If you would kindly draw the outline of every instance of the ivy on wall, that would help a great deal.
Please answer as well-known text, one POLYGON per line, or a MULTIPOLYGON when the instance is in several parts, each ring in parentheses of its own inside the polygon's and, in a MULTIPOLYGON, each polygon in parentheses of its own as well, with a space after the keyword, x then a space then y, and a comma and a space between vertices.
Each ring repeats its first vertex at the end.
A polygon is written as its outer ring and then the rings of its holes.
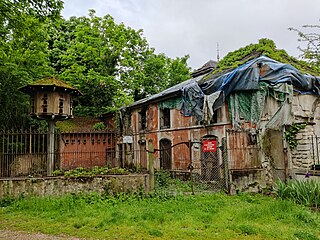
POLYGON ((302 129, 306 128, 307 124, 305 123, 294 123, 286 129, 285 134, 285 138, 291 150, 293 150, 297 148, 298 142, 296 138, 297 133, 302 129))

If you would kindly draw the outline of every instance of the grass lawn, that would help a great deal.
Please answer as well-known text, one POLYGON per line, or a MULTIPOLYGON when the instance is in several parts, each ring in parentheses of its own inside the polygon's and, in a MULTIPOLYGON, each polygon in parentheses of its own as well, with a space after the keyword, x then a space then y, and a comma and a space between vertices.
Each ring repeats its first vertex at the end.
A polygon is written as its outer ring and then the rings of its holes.
POLYGON ((121 194, 116 197, 100 197, 96 195, 79 196, 71 195, 58 198, 29 198, 10 201, 2 201, 0 211, 0 229, 20 230, 57 235, 61 234, 83 238, 98 239, 307 239, 311 240, 320 239, 320 213, 313 212, 302 206, 297 205, 289 201, 279 200, 267 196, 243 194, 234 196, 229 196, 222 194, 211 194, 190 196, 160 197, 146 198, 121 194))

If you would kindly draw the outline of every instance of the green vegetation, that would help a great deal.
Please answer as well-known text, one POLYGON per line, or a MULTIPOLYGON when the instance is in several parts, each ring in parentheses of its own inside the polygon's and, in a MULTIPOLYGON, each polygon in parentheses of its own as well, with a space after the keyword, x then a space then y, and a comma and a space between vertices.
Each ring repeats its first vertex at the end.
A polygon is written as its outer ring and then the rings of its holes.
POLYGON ((288 144, 291 150, 295 149, 297 147, 298 143, 296 137, 297 133, 302 129, 303 129, 308 125, 304 123, 295 123, 289 126, 288 126, 285 132, 285 137, 288 144))
MULTIPOLYGON (((307 179, 304 181, 290 181, 287 183, 280 181, 276 183, 275 188, 275 192, 278 197, 282 199, 287 199, 299 204, 305 205, 305 206, 319 209, 320 207, 320 182, 312 179, 307 179)), ((310 176, 305 176, 308 177, 310 176)))
POLYGON ((188 55, 172 59, 162 54, 156 54, 154 49, 150 47, 141 30, 136 30, 122 24, 117 24, 111 16, 97 17, 94 10, 89 11, 89 17, 72 17, 68 19, 62 18, 61 13, 63 6, 63 1, 57 0, 45 0, 41 1, 25 0, 2 0, 0 4, 0 76, 1 80, 0 89, 0 127, 11 128, 28 128, 35 123, 28 118, 28 96, 21 93, 18 89, 37 80, 53 76, 80 90, 84 94, 74 101, 74 115, 95 116, 115 110, 147 95, 156 93, 188 78, 190 70, 187 65, 188 55))
POLYGON ((99 122, 99 123, 94 124, 92 128, 94 129, 92 130, 99 131, 107 129, 106 128, 105 124, 103 122, 99 122))
POLYGON ((43 198, 21 198, 17 200, 6 199, 0 202, 0 228, 8 228, 12 230, 22 230, 56 235, 63 234, 84 238, 97 239, 220 239, 320 239, 320 213, 313 212, 290 201, 282 200, 276 200, 270 197, 259 195, 242 194, 235 196, 228 196, 220 193, 204 195, 178 195, 174 197, 160 195, 144 196, 141 192, 133 195, 121 194, 114 196, 100 196, 95 194, 85 195, 70 195, 58 198, 53 197, 43 198))
POLYGON ((219 61, 217 65, 217 70, 213 74, 213 75, 217 73, 231 70, 259 56, 264 55, 280 62, 290 64, 302 72, 311 74, 316 76, 320 75, 320 68, 316 66, 312 66, 308 63, 304 61, 297 59, 288 55, 285 50, 277 49, 275 44, 272 40, 268 39, 260 39, 258 43, 249 45, 229 53, 220 61, 219 61))
POLYGON ((99 175, 121 174, 121 175, 130 173, 129 170, 118 167, 112 168, 105 167, 101 167, 95 166, 94 168, 88 169, 82 167, 78 167, 78 168, 66 171, 57 170, 53 172, 53 175, 56 176, 62 175, 65 177, 76 177, 74 178, 81 177, 93 177, 99 175))
MULTIPOLYGON (((292 201, 288 196, 303 200, 303 195, 315 190, 319 201, 319 183, 311 181, 290 184, 278 183, 275 189, 278 198, 256 194, 241 193, 232 197, 222 193, 216 193, 197 195, 184 194, 190 190, 188 182, 171 179, 168 172, 159 170, 156 174, 156 190, 150 194, 145 194, 142 188, 138 193, 121 193, 110 196, 107 191, 102 195, 94 194, 65 195, 61 197, 29 198, 21 197, 17 199, 7 198, 0 200, 0 229, 18 230, 44 233, 54 235, 67 235, 81 238, 100 239, 226 239, 284 239, 315 240, 320 239, 320 213, 298 204, 304 204, 308 206, 320 206, 313 204, 307 204, 308 201, 292 201), (292 194, 287 190, 291 187, 297 189, 298 194, 292 194), (301 186, 305 185, 304 191, 301 186)), ((91 171, 100 174, 103 169, 96 168, 91 171)))
POLYGON ((320 68, 320 56, 319 52, 320 40, 320 25, 318 24, 310 24, 306 25, 303 25, 302 28, 303 30, 296 28, 290 27, 289 30, 294 31, 298 34, 298 41, 305 43, 305 47, 301 47, 301 46, 298 47, 299 49, 302 53, 302 57, 308 61, 310 65, 316 66, 316 67, 320 68))

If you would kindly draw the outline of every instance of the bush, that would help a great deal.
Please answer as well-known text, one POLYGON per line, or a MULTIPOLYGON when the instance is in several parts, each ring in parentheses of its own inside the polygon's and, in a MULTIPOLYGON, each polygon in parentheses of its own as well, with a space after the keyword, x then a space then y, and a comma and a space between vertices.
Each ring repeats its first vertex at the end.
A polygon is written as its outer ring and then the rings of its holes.
POLYGON ((102 122, 98 122, 100 123, 97 123, 92 126, 93 130, 98 131, 100 131, 106 129, 106 127, 104 123, 102 122))

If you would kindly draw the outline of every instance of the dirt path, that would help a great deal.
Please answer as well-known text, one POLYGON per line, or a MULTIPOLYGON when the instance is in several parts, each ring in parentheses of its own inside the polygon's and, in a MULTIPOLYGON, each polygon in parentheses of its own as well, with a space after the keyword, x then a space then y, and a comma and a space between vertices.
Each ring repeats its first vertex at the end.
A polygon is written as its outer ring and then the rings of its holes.
POLYGON ((39 233, 31 233, 20 231, 0 230, 0 240, 80 240, 79 238, 71 237, 59 236, 55 236, 39 233))

